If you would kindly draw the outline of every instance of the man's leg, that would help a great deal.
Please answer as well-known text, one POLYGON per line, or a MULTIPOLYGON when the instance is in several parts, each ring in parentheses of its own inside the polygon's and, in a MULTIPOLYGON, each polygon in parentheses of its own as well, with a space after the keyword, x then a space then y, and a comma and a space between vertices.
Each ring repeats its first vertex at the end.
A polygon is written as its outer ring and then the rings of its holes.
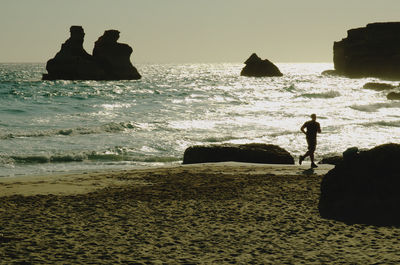
POLYGON ((307 156, 310 156, 310 151, 308 151, 302 156, 300 155, 299 162, 300 166, 304 160, 307 156))
POLYGON ((310 153, 311 167, 314 168, 318 167, 314 162, 314 152, 313 152, 311 153, 310 153))

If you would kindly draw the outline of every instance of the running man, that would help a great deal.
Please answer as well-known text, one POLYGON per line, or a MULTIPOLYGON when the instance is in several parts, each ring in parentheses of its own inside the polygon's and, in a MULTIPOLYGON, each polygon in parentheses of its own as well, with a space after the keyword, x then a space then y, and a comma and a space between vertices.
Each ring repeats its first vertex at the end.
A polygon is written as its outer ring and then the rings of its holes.
POLYGON ((308 146, 308 151, 302 156, 300 156, 299 160, 299 164, 301 165, 304 159, 308 156, 310 156, 311 162, 311 167, 314 168, 318 167, 314 162, 314 153, 316 148, 317 140, 317 133, 321 133, 321 130, 320 125, 316 120, 316 114, 311 114, 311 120, 304 123, 302 127, 300 129, 305 135, 306 133, 306 138, 308 146))

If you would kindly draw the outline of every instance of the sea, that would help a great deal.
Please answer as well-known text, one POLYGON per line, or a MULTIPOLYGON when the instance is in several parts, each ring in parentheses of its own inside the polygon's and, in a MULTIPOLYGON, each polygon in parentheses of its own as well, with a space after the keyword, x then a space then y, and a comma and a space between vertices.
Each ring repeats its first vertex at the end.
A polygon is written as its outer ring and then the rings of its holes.
MULTIPOLYGON (((400 101, 391 101, 386 98, 387 91, 381 92, 363 89, 363 85, 368 82, 384 82, 375 78, 352 79, 343 77, 321 75, 322 71, 334 68, 332 63, 277 63, 284 76, 278 77, 252 78, 239 76, 244 65, 240 63, 152 64, 135 64, 143 78, 135 81, 41 81, 42 74, 46 72, 44 63, 4 64, 0 66, 0 177, 10 177, 61 174, 65 173, 139 168, 181 164, 185 149, 191 146, 228 143, 261 143, 278 145, 288 151, 297 159, 307 148, 305 137, 300 131, 300 127, 315 113, 323 131, 318 137, 316 156, 317 161, 327 156, 339 155, 349 147, 367 149, 384 143, 400 141, 400 101)), ((398 82, 384 81, 397 86, 398 82)))

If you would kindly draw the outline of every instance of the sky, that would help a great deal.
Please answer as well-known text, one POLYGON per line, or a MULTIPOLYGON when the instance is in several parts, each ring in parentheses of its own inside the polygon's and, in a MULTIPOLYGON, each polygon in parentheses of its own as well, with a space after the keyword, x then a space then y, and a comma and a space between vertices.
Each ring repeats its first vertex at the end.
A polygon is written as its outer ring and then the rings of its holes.
POLYGON ((74 25, 82 25, 86 33, 84 47, 88 53, 92 53, 94 43, 107 29, 116 29, 121 32, 119 42, 129 44, 134 50, 130 60, 134 63, 185 63, 244 62, 254 51, 263 59, 268 59, 274 62, 332 62, 333 52, 333 42, 346 37, 348 29, 362 27, 373 22, 400 21, 400 0, 338 0, 334 1, 316 0, 156 0, 0 0, 0 62, 45 62, 56 54, 69 35, 69 26, 74 25))

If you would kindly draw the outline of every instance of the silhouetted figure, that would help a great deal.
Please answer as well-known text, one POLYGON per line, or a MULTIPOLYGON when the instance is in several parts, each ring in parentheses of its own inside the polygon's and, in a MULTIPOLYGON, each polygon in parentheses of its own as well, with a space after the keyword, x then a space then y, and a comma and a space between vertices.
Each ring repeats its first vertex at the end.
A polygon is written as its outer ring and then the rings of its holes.
POLYGON ((308 151, 302 156, 300 156, 299 160, 299 164, 301 165, 304 159, 308 156, 310 156, 311 162, 311 167, 314 168, 318 167, 314 162, 314 153, 316 148, 317 140, 317 133, 321 133, 321 130, 320 125, 316 120, 316 114, 311 114, 311 120, 304 123, 300 129, 305 135, 306 133, 306 138, 308 146, 308 151))

